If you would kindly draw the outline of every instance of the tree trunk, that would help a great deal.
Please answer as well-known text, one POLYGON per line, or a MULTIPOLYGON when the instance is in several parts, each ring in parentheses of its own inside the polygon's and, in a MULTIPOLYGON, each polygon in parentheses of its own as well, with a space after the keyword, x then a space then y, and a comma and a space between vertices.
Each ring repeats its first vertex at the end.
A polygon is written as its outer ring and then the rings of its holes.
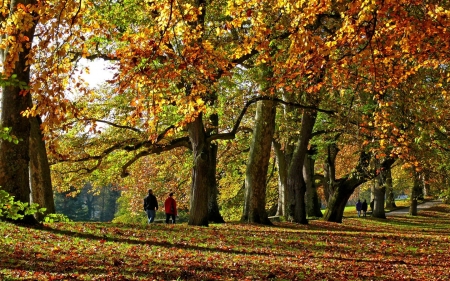
POLYGON ((304 110, 302 118, 300 135, 295 148, 288 171, 288 189, 293 192, 293 221, 302 224, 307 224, 308 222, 306 218, 306 207, 305 200, 306 184, 303 175, 302 170, 308 147, 309 141, 312 137, 312 133, 316 118, 318 112, 311 110, 304 110))
MULTIPOLYGON (((18 201, 29 203, 31 191, 30 188, 29 165, 29 151, 30 123, 27 117, 22 116, 22 112, 32 106, 31 94, 22 91, 19 86, 14 84, 2 87, 1 112, 1 117, 0 126, 12 128, 12 133, 21 141, 17 144, 7 141, 0 141, 0 186, 18 201)), ((7 62, 11 56, 18 55, 18 59, 13 68, 11 74, 17 75, 17 80, 29 84, 30 80, 30 68, 27 62, 30 51, 29 47, 23 44, 23 50, 20 54, 8 53, 9 49, 4 49, 0 51, 2 65, 4 70, 9 67, 7 62)), ((25 5, 32 4, 36 4, 36 0, 18 0, 10 3, 11 10, 9 15, 13 15, 19 4, 25 5)), ((27 31, 21 30, 17 31, 29 38, 29 42, 33 42, 34 32, 37 22, 35 22, 27 31)), ((36 224, 37 221, 33 215, 28 215, 18 221, 27 224, 36 224)), ((7 36, 2 34, 0 41, 8 40, 7 36)))
POLYGON ((376 170, 379 171, 378 175, 376 176, 374 190, 374 209, 372 213, 373 217, 385 219, 386 218, 385 213, 384 205, 385 201, 386 187, 387 175, 387 171, 391 169, 387 169, 383 168, 378 160, 379 159, 375 159, 376 166, 376 170))
POLYGON ((324 178, 323 183, 324 193, 327 204, 334 192, 335 188, 335 163, 337 155, 339 151, 339 149, 335 143, 333 143, 327 146, 327 156, 324 165, 324 178))
POLYGON ((444 173, 443 174, 441 180, 442 185, 444 188, 443 204, 450 204, 450 181, 448 176, 446 176, 447 171, 444 173))
POLYGON ((386 172, 386 208, 391 208, 389 209, 396 208, 395 200, 394 187, 393 189, 392 176, 391 169, 388 169, 386 172))
POLYGON ((306 199, 307 215, 310 217, 319 217, 319 218, 323 217, 321 210, 321 204, 320 200, 318 196, 316 185, 314 179, 314 166, 315 162, 314 157, 317 151, 313 146, 312 148, 308 150, 308 153, 305 160, 303 168, 303 176, 305 180, 306 186, 306 199))
MULTIPOLYGON (((288 171, 294 149, 293 141, 293 137, 288 137, 288 139, 284 140, 282 145, 278 140, 273 140, 273 146, 276 156, 276 160, 278 171, 278 185, 279 193, 277 210, 276 215, 279 216, 284 216, 287 221, 290 215, 292 215, 290 211, 291 205, 295 204, 294 203, 293 197, 293 191, 289 190, 287 183, 288 171)), ((283 105, 283 109, 282 114, 285 119, 290 119, 290 116, 294 116, 295 119, 297 119, 299 109, 287 105, 283 105)), ((291 93, 283 93, 283 100, 295 102, 291 93)))
POLYGON ((208 219, 209 179, 208 179, 210 159, 210 149, 209 145, 206 141, 206 136, 202 119, 202 114, 200 113, 188 126, 189 137, 192 145, 193 158, 194 160, 192 171, 191 195, 190 202, 190 211, 188 224, 198 226, 208 226, 208 219))
POLYGON ((430 189, 429 178, 430 176, 428 171, 424 171, 422 174, 423 184, 422 182, 423 188, 423 195, 425 196, 429 196, 430 194, 430 189))
POLYGON ((335 190, 328 203, 328 205, 323 218, 325 221, 341 223, 343 218, 344 210, 348 200, 356 188, 361 184, 367 181, 367 168, 369 164, 370 160, 370 155, 361 150, 360 156, 357 167, 351 174, 344 178, 337 181, 335 190))
MULTIPOLYGON (((374 203, 375 197, 375 189, 376 183, 376 179, 375 177, 372 181, 371 185, 370 194, 371 202, 373 201, 374 203)), ((372 213, 373 212, 373 208, 371 208, 372 213)))
POLYGON ((208 221, 216 223, 223 223, 225 222, 222 216, 221 216, 217 200, 218 195, 218 191, 216 177, 217 157, 218 145, 211 143, 210 146, 210 160, 208 174, 209 188, 208 211, 208 221))
POLYGON ((384 206, 384 198, 386 190, 385 186, 381 180, 377 179, 376 182, 374 190, 374 208, 372 214, 373 217, 386 219, 385 213, 384 206))
POLYGON ((242 220, 252 223, 271 224, 266 211, 266 182, 272 142, 275 128, 275 119, 276 111, 275 102, 266 100, 268 101, 258 101, 256 114, 255 127, 253 134, 247 166, 245 183, 246 195, 245 200, 249 202, 244 204, 247 208, 243 212, 242 220))
POLYGON ((327 163, 324 163, 323 168, 323 178, 322 183, 323 191, 325 199, 326 205, 328 205, 328 203, 331 198, 332 194, 330 191, 331 187, 330 186, 330 175, 328 169, 327 163))
POLYGON ((31 125, 30 140, 30 168, 31 184, 32 202, 38 204, 42 208, 47 208, 44 214, 37 213, 36 218, 41 221, 46 214, 55 213, 55 206, 54 202, 50 171, 45 144, 40 128, 41 120, 39 116, 31 117, 29 119, 31 125))
MULTIPOLYGON (((88 218, 88 220, 95 220, 95 206, 96 196, 89 191, 92 191, 92 186, 90 182, 87 182, 83 187, 81 192, 78 196, 84 195, 85 199, 85 203, 87 208, 88 218)), ((103 185, 101 194, 104 193, 106 188, 103 185)))
POLYGON ((276 156, 276 160, 278 171, 278 204, 276 214, 276 216, 284 216, 287 220, 288 213, 287 211, 289 206, 287 198, 288 198, 287 193, 287 165, 285 153, 281 149, 281 144, 273 140, 273 146, 276 156))
POLYGON ((418 212, 417 208, 419 196, 421 195, 421 183, 420 174, 414 170, 414 166, 412 171, 413 177, 413 186, 411 187, 410 206, 409 211, 409 215, 413 216, 417 216, 418 212))
POLYGON ((330 198, 327 208, 323 217, 324 221, 342 223, 344 211, 348 200, 355 190, 360 184, 361 179, 353 177, 350 179, 344 180, 341 182, 337 183, 336 188, 334 192, 330 198))

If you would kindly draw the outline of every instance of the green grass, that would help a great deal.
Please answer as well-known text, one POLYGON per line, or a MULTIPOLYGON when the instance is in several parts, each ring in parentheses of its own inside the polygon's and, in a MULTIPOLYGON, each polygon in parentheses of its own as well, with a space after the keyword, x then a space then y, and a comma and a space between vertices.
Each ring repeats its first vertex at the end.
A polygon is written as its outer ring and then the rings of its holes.
POLYGON ((445 280, 450 279, 450 240, 450 205, 441 205, 425 211, 421 211, 417 217, 390 217, 385 220, 370 218, 360 219, 353 217, 345 218, 342 224, 330 223, 317 220, 310 221, 309 225, 299 225, 287 222, 277 223, 272 227, 231 223, 207 227, 192 227, 185 224, 169 225, 162 224, 144 225, 96 223, 58 223, 46 224, 41 228, 31 229, 0 221, 0 280, 445 280))

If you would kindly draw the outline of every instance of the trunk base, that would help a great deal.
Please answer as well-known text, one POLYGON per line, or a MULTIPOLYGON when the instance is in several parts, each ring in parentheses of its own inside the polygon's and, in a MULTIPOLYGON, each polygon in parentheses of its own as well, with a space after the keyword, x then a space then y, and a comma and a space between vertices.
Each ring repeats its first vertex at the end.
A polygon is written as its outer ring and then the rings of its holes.
POLYGON ((26 215, 24 218, 16 220, 8 219, 5 220, 7 221, 16 224, 20 225, 29 226, 38 226, 42 224, 32 215, 26 215))

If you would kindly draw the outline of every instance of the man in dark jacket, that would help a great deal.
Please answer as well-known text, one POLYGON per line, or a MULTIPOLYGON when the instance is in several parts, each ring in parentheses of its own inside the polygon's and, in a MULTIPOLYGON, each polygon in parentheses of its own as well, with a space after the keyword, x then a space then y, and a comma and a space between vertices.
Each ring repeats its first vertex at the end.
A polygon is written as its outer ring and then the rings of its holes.
POLYGON ((362 207, 363 217, 366 217, 367 209, 368 209, 368 205, 366 200, 365 198, 362 204, 362 207))
POLYGON ((358 216, 359 217, 360 217, 362 208, 362 204, 360 200, 359 198, 356 204, 356 208, 358 216))
POLYGON ((153 223, 156 215, 156 210, 158 210, 158 203, 156 198, 153 194, 152 189, 150 189, 148 190, 148 194, 144 199, 144 210, 146 211, 148 218, 148 223, 153 223))

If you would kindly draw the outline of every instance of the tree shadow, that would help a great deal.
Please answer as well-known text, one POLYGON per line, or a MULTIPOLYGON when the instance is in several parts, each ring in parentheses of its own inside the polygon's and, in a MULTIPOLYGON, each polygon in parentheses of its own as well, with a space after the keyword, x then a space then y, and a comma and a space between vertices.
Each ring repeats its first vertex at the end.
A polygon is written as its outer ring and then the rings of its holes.
MULTIPOLYGON (((251 250, 246 251, 233 249, 234 248, 217 248, 205 247, 193 245, 183 242, 169 242, 165 241, 143 240, 136 239, 116 237, 108 236, 107 234, 99 235, 88 233, 77 232, 69 230, 64 230, 48 227, 36 227, 37 230, 50 232, 54 234, 57 234, 71 237, 91 240, 95 240, 101 243, 111 242, 124 243, 138 245, 149 245, 161 247, 170 249, 175 247, 180 249, 197 251, 204 252, 222 253, 243 254, 254 254, 270 256, 270 253, 259 252, 251 250)), ((168 228, 164 230, 170 231, 179 232, 181 231, 176 228, 166 227, 168 228)), ((118 233, 118 235, 124 235, 124 233, 118 233)))

